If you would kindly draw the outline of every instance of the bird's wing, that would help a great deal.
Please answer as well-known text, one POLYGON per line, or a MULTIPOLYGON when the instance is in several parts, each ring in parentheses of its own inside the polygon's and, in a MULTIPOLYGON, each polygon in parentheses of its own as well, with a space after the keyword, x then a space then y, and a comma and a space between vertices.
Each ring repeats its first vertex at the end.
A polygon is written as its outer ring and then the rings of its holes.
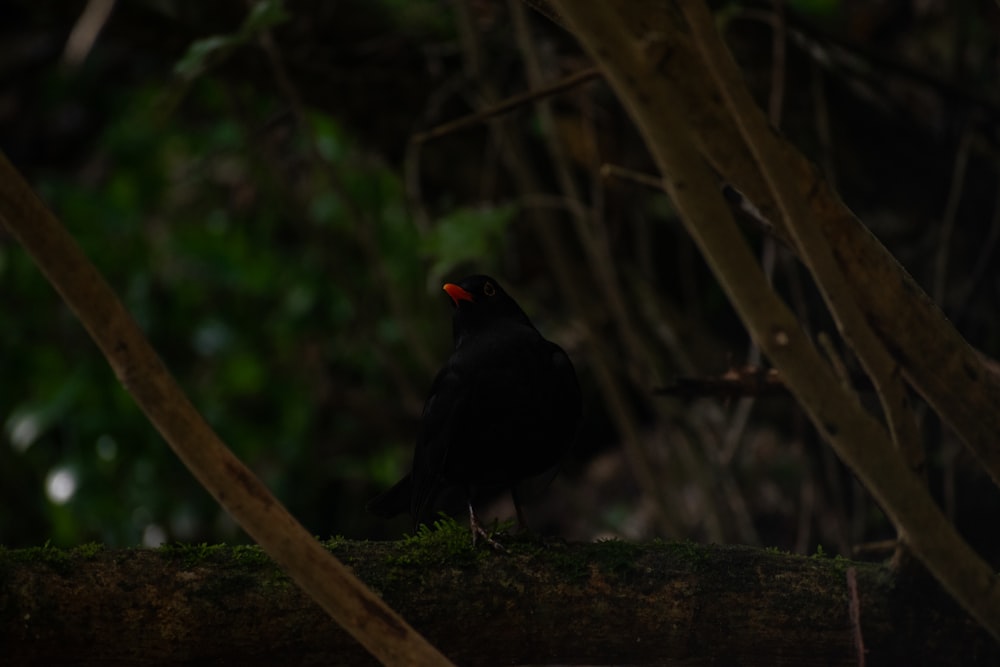
POLYGON ((433 519, 432 513, 436 508, 435 500, 445 484, 441 475, 451 439, 451 420, 453 412, 464 400, 459 372, 448 363, 438 374, 433 382, 422 413, 420 433, 415 447, 412 477, 412 499, 411 512, 416 523, 433 519))
POLYGON ((560 346, 545 340, 531 325, 513 324, 493 328, 487 336, 480 336, 459 345, 435 379, 424 408, 421 430, 415 450, 412 478, 412 513, 416 522, 433 520, 433 512, 448 504, 448 492, 459 496, 450 500, 464 500, 473 485, 504 484, 514 468, 525 467, 520 458, 527 457, 545 468, 555 464, 574 439, 580 416, 580 393, 572 363, 560 346), (539 446, 556 448, 548 451, 536 451, 539 446))

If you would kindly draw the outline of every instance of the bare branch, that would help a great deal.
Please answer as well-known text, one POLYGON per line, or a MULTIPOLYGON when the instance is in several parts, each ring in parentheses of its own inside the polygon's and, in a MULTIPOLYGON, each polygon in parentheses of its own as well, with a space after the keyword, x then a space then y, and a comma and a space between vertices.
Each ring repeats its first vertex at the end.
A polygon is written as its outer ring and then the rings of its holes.
POLYGON ((53 287, 57 290, 103 352, 119 380, 188 469, 254 540, 332 617, 385 664, 441 665, 448 661, 325 549, 297 522, 261 482, 220 440, 186 397, 119 299, 63 226, 41 202, 13 166, 0 153, 0 220, 27 250, 53 287))

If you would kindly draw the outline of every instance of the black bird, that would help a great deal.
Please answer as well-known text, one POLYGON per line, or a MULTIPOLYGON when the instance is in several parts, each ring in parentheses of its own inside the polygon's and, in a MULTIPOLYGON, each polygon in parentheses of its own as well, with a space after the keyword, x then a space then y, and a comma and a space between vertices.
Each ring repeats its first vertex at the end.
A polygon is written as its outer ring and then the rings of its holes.
POLYGON ((454 351, 433 382, 424 409, 411 472, 367 506, 372 513, 387 518, 409 511, 416 525, 432 521, 448 499, 459 494, 468 509, 474 544, 478 534, 496 547, 480 524, 472 503, 477 491, 485 489, 510 489, 521 527, 525 527, 519 496, 523 483, 553 472, 574 441, 581 416, 581 398, 574 367, 561 347, 543 338, 517 303, 490 276, 476 275, 443 287, 454 302, 453 331, 454 351))

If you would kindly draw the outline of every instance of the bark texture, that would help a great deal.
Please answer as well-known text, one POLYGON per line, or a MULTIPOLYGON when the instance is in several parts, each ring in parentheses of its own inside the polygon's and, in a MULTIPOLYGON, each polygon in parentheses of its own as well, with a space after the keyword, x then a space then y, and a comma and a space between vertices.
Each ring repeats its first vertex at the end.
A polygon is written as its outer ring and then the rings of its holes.
MULTIPOLYGON (((466 532, 454 529, 403 542, 378 543, 335 541, 329 545, 333 552, 451 659, 462 665, 539 664, 643 664, 856 665, 855 626, 851 620, 847 569, 855 567, 862 637, 869 665, 1000 664, 1000 647, 926 577, 901 577, 881 566, 820 557, 809 558, 744 547, 700 546, 682 542, 567 544, 507 540, 507 554, 470 549, 466 532)), ((372 658, 283 575, 257 547, 190 547, 143 550, 111 550, 83 547, 70 552, 42 549, 0 552, 0 640, 6 665, 168 664, 375 664, 372 658)))

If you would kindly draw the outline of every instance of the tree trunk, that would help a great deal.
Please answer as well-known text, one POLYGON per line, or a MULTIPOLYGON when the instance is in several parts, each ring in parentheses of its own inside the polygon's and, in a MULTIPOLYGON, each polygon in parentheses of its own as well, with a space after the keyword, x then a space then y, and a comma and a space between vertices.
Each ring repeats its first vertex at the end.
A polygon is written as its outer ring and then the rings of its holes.
MULTIPOLYGON (((640 545, 614 541, 592 544, 543 543, 501 538, 510 547, 506 553, 470 549, 468 532, 451 528, 401 542, 382 543, 334 541, 329 548, 456 664, 633 664, 858 665, 857 637, 862 639, 868 664, 1000 664, 1000 647, 925 576, 901 576, 882 566, 821 557, 804 557, 751 548, 656 542, 640 545), (856 578, 859 625, 851 621, 850 569, 856 578)), ((257 547, 170 546, 155 550, 110 550, 85 546, 68 552, 48 548, 0 551, 0 640, 6 665, 164 664, 373 664, 373 659, 283 575, 257 547)))

